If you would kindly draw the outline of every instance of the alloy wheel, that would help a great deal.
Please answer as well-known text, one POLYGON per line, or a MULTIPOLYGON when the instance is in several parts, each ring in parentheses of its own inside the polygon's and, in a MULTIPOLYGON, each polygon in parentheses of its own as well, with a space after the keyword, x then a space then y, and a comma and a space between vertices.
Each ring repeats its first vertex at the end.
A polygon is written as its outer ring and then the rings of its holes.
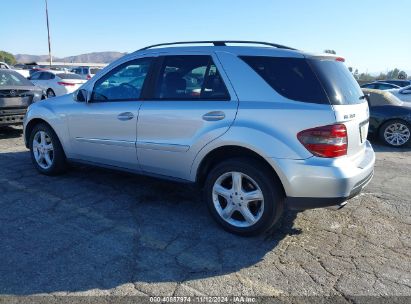
POLYGON ((33 139, 33 154, 36 161, 39 166, 43 169, 47 170, 52 166, 54 157, 54 149, 51 138, 45 131, 38 131, 35 135, 33 139))
POLYGON ((384 137, 385 141, 391 145, 396 146, 401 146, 408 142, 408 141, 410 137, 410 131, 408 127, 404 124, 399 122, 395 122, 387 126, 384 131, 384 137))
POLYGON ((249 227, 255 224, 260 220, 264 210, 264 198, 263 193, 259 186, 252 178, 241 172, 227 172, 222 175, 215 181, 212 192, 212 197, 215 209, 221 218, 228 223, 236 227, 249 227))

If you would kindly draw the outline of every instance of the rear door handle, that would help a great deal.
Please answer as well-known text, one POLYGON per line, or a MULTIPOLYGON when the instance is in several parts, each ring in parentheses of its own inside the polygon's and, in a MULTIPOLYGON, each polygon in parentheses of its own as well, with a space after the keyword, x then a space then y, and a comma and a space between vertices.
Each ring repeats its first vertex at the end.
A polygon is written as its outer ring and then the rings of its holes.
POLYGON ((129 112, 126 112, 119 114, 117 117, 119 120, 124 121, 130 120, 134 118, 134 117, 133 113, 129 112))
POLYGON ((224 112, 220 111, 213 111, 208 113, 207 113, 202 116, 203 120, 210 121, 216 121, 221 120, 225 118, 225 116, 224 112))

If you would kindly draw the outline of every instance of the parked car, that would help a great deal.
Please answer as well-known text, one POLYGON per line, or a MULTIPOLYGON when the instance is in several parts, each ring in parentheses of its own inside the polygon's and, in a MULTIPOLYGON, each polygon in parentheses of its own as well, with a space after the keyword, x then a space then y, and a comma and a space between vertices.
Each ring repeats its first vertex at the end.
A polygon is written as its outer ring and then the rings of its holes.
POLYGON ((0 126, 22 124, 24 116, 29 105, 35 102, 45 98, 43 91, 34 85, 20 74, 15 71, 8 69, 0 69, 0 126))
POLYGON ((49 98, 66 94, 71 93, 78 89, 86 80, 82 79, 79 75, 72 73, 67 73, 56 71, 47 71, 43 70, 35 73, 29 78, 35 85, 43 89, 46 93, 48 98, 49 98))
POLYGON ((399 99, 404 102, 411 102, 411 84, 410 86, 404 87, 400 89, 396 89, 388 90, 390 93, 394 95, 399 99))
POLYGON ((125 56, 111 64, 72 95, 61 96, 31 106, 25 118, 24 137, 35 167, 41 174, 52 175, 64 172, 67 162, 80 162, 198 184, 204 187, 205 200, 214 218, 228 231, 243 235, 257 234, 272 228, 278 223, 285 208, 304 209, 332 206, 340 209, 347 200, 357 195, 372 178, 375 159, 374 151, 366 138, 369 118, 368 106, 363 93, 341 58, 331 55, 313 55, 275 44, 259 43, 266 47, 251 47, 244 42, 242 46, 229 46, 227 42, 218 41, 212 46, 164 47, 168 44, 145 48, 125 56), (133 68, 132 78, 127 72, 133 68))
POLYGON ((30 69, 29 70, 29 76, 30 74, 29 78, 30 77, 34 74, 41 71, 47 71, 50 69, 39 67, 34 67, 30 69))
POLYGON ((79 75, 84 79, 88 80, 92 78, 100 69, 101 68, 87 67, 78 67, 71 70, 71 71, 79 75))
POLYGON ((378 80, 377 82, 389 83, 392 84, 396 85, 400 87, 404 87, 409 86, 411 85, 411 80, 404 80, 395 79, 391 80, 378 80))
POLYGON ((384 90, 395 89, 402 88, 399 86, 394 84, 388 83, 379 82, 375 81, 377 82, 368 83, 361 85, 361 88, 368 89, 373 89, 384 90))
POLYGON ((28 70, 24 70, 19 68, 17 68, 10 66, 6 63, 4 62, 0 62, 0 69, 14 70, 15 71, 20 74, 24 77, 26 78, 30 76, 28 70))
POLYGON ((363 89, 365 94, 369 94, 368 99, 370 111, 370 125, 369 130, 370 134, 378 136, 381 141, 390 146, 397 147, 402 147, 410 144, 411 116, 411 105, 402 102, 388 91, 383 91, 368 89, 363 89))

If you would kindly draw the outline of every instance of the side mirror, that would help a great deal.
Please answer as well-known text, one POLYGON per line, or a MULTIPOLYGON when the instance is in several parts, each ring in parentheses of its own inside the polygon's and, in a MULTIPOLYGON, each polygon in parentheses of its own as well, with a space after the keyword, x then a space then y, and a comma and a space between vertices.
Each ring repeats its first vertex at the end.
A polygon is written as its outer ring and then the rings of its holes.
POLYGON ((88 91, 84 89, 80 89, 74 93, 74 100, 78 101, 79 102, 84 102, 88 103, 89 102, 88 91))

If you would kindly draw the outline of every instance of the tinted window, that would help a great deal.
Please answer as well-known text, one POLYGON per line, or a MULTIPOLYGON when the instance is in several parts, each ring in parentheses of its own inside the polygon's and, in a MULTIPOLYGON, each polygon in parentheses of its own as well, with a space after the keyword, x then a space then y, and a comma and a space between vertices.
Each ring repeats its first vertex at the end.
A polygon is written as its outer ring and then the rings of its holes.
POLYGON ((325 93, 315 74, 305 59, 299 58, 265 57, 263 56, 242 56, 241 58, 248 64, 276 91, 283 96, 290 99, 298 101, 324 104, 329 102, 325 93))
POLYGON ((360 88, 365 88, 374 89, 375 87, 375 85, 373 84, 365 84, 360 86, 362 87, 360 88))
POLYGON ((56 75, 62 79, 82 79, 82 77, 76 74, 60 73, 56 75))
POLYGON ((41 74, 41 72, 37 72, 33 73, 30 77, 31 80, 38 80, 40 78, 41 74))
POLYGON ((55 78, 54 74, 47 72, 41 72, 41 74, 39 78, 41 80, 48 80, 53 79, 55 78))
POLYGON ((119 66, 98 80, 95 84, 91 100, 96 101, 114 101, 135 100, 140 98, 140 97, 144 82, 148 72, 152 58, 143 58, 128 62, 119 66))
POLYGON ((7 70, 0 70, 0 86, 33 86, 33 84, 21 75, 18 73, 13 71, 7 70))
POLYGON ((381 90, 386 90, 391 89, 396 87, 388 84, 377 84, 376 83, 375 88, 381 90))
POLYGON ((188 56, 168 56, 164 57, 164 61, 156 87, 155 94, 155 98, 162 99, 195 100, 193 99, 222 100, 229 100, 230 98, 225 85, 217 69, 210 56, 186 55, 188 56))
POLYGON ((91 74, 97 74, 97 72, 101 69, 95 68, 91 68, 90 71, 91 74))
POLYGON ((331 104, 338 105, 355 104, 365 102, 364 95, 356 80, 343 62, 332 60, 327 60, 311 59, 307 60, 317 75, 327 94, 331 104))

